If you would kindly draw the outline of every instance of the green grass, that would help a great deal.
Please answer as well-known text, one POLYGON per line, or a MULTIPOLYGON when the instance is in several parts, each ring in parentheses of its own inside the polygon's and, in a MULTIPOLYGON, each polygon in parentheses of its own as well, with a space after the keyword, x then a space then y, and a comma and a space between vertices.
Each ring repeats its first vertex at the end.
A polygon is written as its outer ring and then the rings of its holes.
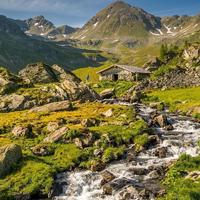
POLYGON ((169 170, 165 179, 163 182, 163 184, 166 189, 167 194, 163 197, 158 199, 161 200, 199 200, 200 198, 200 189, 199 191, 200 185, 200 179, 193 180, 191 179, 185 178, 188 173, 194 171, 200 171, 200 157, 193 157, 183 154, 179 159, 169 170))
POLYGON ((162 91, 158 90, 149 92, 144 100, 144 101, 149 102, 157 102, 161 101, 165 103, 169 107, 171 111, 178 111, 178 110, 182 112, 182 114, 185 114, 189 112, 195 117, 199 117, 199 113, 200 114, 197 108, 199 108, 200 106, 200 87, 196 87, 192 88, 187 88, 173 89, 162 91))
POLYGON ((109 89, 114 88, 116 97, 120 97, 126 94, 126 93, 129 89, 135 85, 136 85, 136 82, 126 81, 115 81, 117 82, 111 81, 103 81, 99 82, 100 83, 93 85, 92 83, 91 86, 97 93, 99 93, 106 89, 109 89))

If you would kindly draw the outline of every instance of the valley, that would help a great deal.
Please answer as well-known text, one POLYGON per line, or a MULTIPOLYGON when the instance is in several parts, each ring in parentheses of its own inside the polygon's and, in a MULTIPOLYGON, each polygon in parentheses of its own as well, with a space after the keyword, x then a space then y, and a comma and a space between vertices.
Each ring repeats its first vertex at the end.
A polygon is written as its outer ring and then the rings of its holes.
POLYGON ((200 200, 200 170, 199 166, 200 158, 200 25, 200 15, 188 16, 175 16, 159 17, 122 1, 115 1, 94 15, 82 28, 72 27, 66 24, 57 26, 42 15, 22 20, 0 16, 0 200, 136 200, 200 200))

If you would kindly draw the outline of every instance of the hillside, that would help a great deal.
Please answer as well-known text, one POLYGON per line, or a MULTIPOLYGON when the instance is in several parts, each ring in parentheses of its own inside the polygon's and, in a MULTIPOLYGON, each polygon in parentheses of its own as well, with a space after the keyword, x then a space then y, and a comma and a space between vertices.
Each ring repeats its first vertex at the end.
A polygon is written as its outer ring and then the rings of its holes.
POLYGON ((68 45, 60 45, 55 43, 38 40, 32 38, 23 33, 19 26, 14 23, 13 20, 8 19, 4 16, 0 16, 0 66, 7 66, 11 70, 16 72, 23 68, 23 67, 29 63, 41 61, 45 62, 50 65, 57 63, 68 69, 70 69, 87 66, 97 66, 101 65, 100 63, 107 60, 104 56, 102 56, 100 51, 88 50, 84 50, 72 47, 68 45))

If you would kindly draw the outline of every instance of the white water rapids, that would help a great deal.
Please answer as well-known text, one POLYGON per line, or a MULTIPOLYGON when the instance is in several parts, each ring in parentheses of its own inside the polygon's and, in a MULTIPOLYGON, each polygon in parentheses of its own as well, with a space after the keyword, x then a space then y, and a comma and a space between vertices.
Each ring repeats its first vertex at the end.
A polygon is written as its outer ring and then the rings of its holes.
MULTIPOLYGON (((160 143, 152 147, 136 156, 133 161, 122 160, 112 163, 105 169, 115 175, 115 179, 111 181, 113 188, 112 195, 104 195, 103 190, 101 186, 101 182, 102 178, 101 173, 97 172, 86 171, 74 172, 68 172, 57 175, 57 182, 62 184, 63 192, 53 199, 58 200, 118 200, 133 199, 137 200, 147 199, 151 200, 155 199, 155 194, 153 190, 156 190, 154 186, 155 181, 150 174, 151 174, 152 170, 159 169, 168 164, 172 161, 177 159, 182 153, 186 153, 192 156, 197 156, 199 153, 199 149, 197 143, 200 137, 200 124, 192 121, 191 119, 179 116, 172 115, 168 115, 170 121, 172 122, 174 129, 170 131, 168 131, 161 129, 156 129, 156 134, 159 134, 160 143), (130 184, 135 187, 148 189, 150 191, 152 190, 152 193, 146 198, 137 197, 137 194, 134 198, 124 195, 123 191, 125 191, 130 184), (167 154, 164 158, 160 158, 157 156, 155 156, 155 150, 164 147, 167 149, 167 154), (135 168, 147 169, 146 173, 138 175, 133 172, 135 168)), ((154 111, 149 108, 142 105, 138 105, 139 115, 147 121, 150 119, 150 114, 154 111)), ((157 177, 157 183, 161 180, 157 177)))

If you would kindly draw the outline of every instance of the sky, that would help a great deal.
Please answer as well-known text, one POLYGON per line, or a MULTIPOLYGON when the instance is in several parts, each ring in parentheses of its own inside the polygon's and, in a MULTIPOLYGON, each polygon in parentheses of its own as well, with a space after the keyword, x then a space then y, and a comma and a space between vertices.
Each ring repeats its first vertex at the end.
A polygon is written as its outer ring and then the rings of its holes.
MULTIPOLYGON (((115 0, 0 0, 0 14, 5 15, 10 18, 17 19, 26 19, 35 16, 42 15, 52 22, 57 26, 66 24, 75 27, 80 27, 83 25, 92 17, 98 12, 114 1, 115 0)), ((157 16, 161 16, 182 15, 186 14, 189 15, 195 15, 200 13, 200 0, 123 0, 133 6, 139 7, 157 16)))

